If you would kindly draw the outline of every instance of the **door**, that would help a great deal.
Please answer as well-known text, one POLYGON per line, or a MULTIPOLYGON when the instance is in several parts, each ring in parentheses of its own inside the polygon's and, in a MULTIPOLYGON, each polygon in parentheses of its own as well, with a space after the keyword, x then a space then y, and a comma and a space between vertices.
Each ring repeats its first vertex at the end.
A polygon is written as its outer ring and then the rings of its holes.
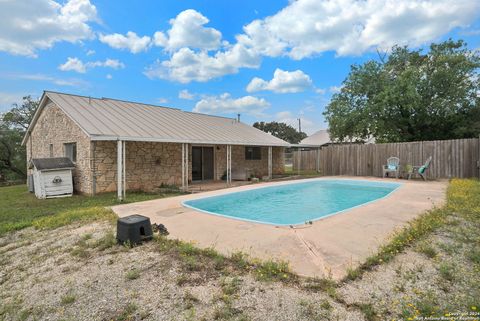
POLYGON ((203 154, 203 180, 213 180, 214 176, 214 152, 213 147, 204 147, 202 148, 203 154))
POLYGON ((202 170, 202 147, 192 147, 192 180, 195 181, 202 180, 203 175, 202 170))
POLYGON ((214 152, 213 147, 193 146, 192 149, 192 181, 206 180, 210 180, 214 178, 214 152))

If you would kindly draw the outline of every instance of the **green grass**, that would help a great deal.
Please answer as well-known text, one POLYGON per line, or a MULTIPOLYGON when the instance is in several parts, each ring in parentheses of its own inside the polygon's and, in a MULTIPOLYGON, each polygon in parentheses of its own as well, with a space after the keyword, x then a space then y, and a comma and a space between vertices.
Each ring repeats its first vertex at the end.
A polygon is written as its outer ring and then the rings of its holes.
MULTIPOLYGON (((158 251, 171 255, 179 259, 183 266, 186 272, 208 271, 210 273, 232 270, 243 273, 251 272, 257 280, 264 281, 280 281, 286 283, 298 283, 298 276, 291 271, 288 262, 272 260, 263 261, 251 258, 243 252, 235 252, 228 256, 221 255, 212 248, 201 249, 190 243, 174 239, 169 239, 160 235, 155 235, 154 239, 158 251)), ((181 277, 177 279, 177 285, 182 285, 188 283, 187 277, 181 277)))
POLYGON ((126 274, 126 279, 129 280, 134 280, 139 278, 140 277, 140 273, 139 270, 135 269, 131 269, 133 270, 129 270, 126 274))
MULTIPOLYGON (((51 228, 55 228, 75 222, 88 222, 100 219, 112 219, 115 217, 113 212, 103 207, 120 204, 116 197, 116 193, 106 193, 97 195, 93 197, 78 195, 66 198, 57 198, 40 200, 36 198, 34 194, 28 192, 26 185, 16 185, 14 186, 0 187, 0 236, 8 232, 22 229, 28 227, 35 227, 40 229, 51 228)), ((176 193, 170 194, 128 193, 126 199, 123 203, 135 202, 177 195, 176 193)))
POLYGON ((67 305, 71 304, 75 302, 76 298, 73 294, 68 294, 61 297, 61 304, 63 305, 67 305))

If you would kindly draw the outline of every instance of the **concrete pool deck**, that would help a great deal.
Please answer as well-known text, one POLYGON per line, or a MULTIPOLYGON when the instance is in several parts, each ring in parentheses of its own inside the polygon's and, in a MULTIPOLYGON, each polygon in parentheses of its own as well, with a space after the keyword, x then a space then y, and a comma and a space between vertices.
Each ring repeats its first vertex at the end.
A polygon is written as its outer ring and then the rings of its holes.
POLYGON ((289 184, 293 181, 262 183, 200 193, 122 205, 111 207, 119 217, 135 214, 140 214, 149 217, 152 223, 163 223, 170 233, 169 237, 192 242, 201 248, 213 247, 222 254, 228 255, 236 251, 242 251, 253 257, 264 259, 277 259, 288 261, 293 271, 303 276, 331 276, 335 279, 343 278, 347 269, 363 261, 377 250, 395 230, 425 211, 444 204, 448 181, 413 181, 359 177, 334 176, 315 179, 348 179, 403 183, 400 187, 387 197, 314 222, 310 225, 298 225, 293 228, 255 223, 204 213, 182 206, 182 201, 268 186, 289 184))

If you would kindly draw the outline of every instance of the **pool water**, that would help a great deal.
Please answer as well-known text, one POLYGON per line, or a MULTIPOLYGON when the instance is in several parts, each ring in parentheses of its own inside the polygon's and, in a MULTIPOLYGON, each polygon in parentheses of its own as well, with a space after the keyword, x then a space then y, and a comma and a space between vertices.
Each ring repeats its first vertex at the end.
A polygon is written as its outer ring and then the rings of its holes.
POLYGON ((397 183, 389 183, 361 180, 331 180, 321 179, 304 182, 297 182, 275 186, 265 187, 192 200, 184 201, 182 205, 204 212, 249 221, 277 225, 292 225, 301 224, 330 216, 354 207, 380 199, 388 195, 401 185, 397 183))

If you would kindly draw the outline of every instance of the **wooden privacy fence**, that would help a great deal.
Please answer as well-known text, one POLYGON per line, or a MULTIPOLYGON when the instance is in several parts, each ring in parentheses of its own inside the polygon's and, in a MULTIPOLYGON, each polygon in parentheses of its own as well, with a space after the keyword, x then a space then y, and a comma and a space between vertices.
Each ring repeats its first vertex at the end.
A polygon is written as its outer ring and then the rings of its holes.
POLYGON ((436 141, 408 142, 404 143, 371 144, 361 145, 357 144, 339 145, 332 145, 316 149, 299 151, 295 150, 293 154, 293 170, 318 170, 323 175, 382 176, 382 168, 386 163, 387 158, 394 156, 399 157, 401 166, 410 165, 414 166, 423 165, 428 156, 432 156, 432 162, 427 172, 427 178, 445 178, 456 177, 461 178, 480 177, 479 163, 480 159, 480 138, 436 141))

